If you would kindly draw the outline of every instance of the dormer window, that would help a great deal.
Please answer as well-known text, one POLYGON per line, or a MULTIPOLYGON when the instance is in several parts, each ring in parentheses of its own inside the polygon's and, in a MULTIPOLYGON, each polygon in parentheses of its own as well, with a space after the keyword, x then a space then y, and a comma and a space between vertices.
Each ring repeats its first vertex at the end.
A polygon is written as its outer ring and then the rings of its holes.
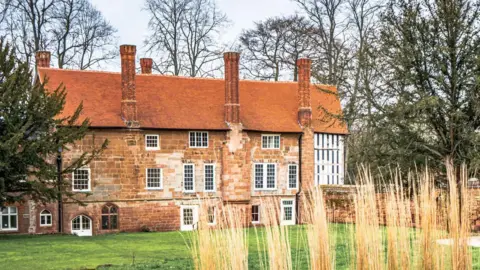
POLYGON ((159 135, 157 135, 147 134, 145 137, 145 142, 146 150, 159 150, 159 135))
POLYGON ((280 149, 280 135, 262 135, 262 149, 280 149))
POLYGON ((189 144, 190 148, 208 148, 208 132, 202 131, 192 131, 190 132, 189 133, 189 144))

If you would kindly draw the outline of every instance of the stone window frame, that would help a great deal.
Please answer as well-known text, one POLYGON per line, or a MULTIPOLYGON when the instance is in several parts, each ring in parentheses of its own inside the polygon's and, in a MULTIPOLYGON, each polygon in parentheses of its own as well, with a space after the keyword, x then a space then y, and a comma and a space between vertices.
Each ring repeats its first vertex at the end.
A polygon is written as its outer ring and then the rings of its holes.
POLYGON ((146 168, 145 171, 145 189, 150 190, 162 190, 163 188, 163 169, 161 168, 146 168), (160 187, 149 187, 148 184, 149 177, 148 172, 150 170, 160 170, 159 175, 160 173, 160 187))
POLYGON ((195 193, 195 164, 191 163, 184 163, 183 166, 183 192, 186 193, 195 193), (192 190, 186 190, 185 187, 185 167, 187 166, 192 166, 192 190))
POLYGON ((101 209, 101 229, 104 230, 119 230, 120 226, 119 225, 120 221, 119 216, 120 218, 120 212, 119 207, 115 204, 111 203, 107 203, 103 205, 101 209), (105 215, 108 219, 108 228, 106 229, 103 228, 103 218, 105 215), (112 228, 112 224, 111 220, 112 216, 116 216, 116 228, 112 228), (108 209, 108 213, 104 213, 104 211, 103 211, 105 207, 108 209), (115 213, 111 213, 111 209, 115 209, 116 212, 115 213))
POLYGON ((257 191, 270 191, 277 190, 278 182, 278 168, 277 163, 265 162, 256 162, 254 163, 253 164, 253 175, 252 179, 253 179, 254 190, 257 191), (268 188, 268 165, 274 165, 274 173, 275 171, 274 180, 274 187, 268 188), (261 165, 263 166, 262 171, 262 187, 257 189, 256 184, 256 169, 257 165, 261 165))
POLYGON ((210 225, 216 225, 216 207, 214 206, 208 206, 207 209, 207 224, 210 225), (210 217, 212 216, 213 217, 213 221, 211 221, 210 217), (210 214, 212 213, 213 215, 210 214), (213 212, 210 212, 211 211, 213 212))
POLYGON ((189 148, 208 148, 209 146, 209 132, 207 131, 189 131, 188 136, 188 142, 189 148), (206 145, 207 146, 203 145, 203 139, 200 141, 200 145, 197 145, 196 142, 197 142, 196 137, 198 134, 196 133, 201 133, 201 136, 207 136, 206 137, 206 145), (191 141, 191 137, 193 133, 195 139, 191 141), (193 146, 192 144, 193 141, 193 146))
POLYGON ((216 169, 216 164, 212 163, 207 163, 209 164, 204 164, 204 191, 207 192, 215 192, 216 190, 216 183, 215 179, 216 175, 215 171, 216 169), (207 189, 206 176, 207 169, 206 168, 207 166, 211 166, 213 167, 212 169, 213 177, 213 181, 212 185, 213 189, 207 189))
POLYGON ((145 134, 145 148, 147 151, 151 151, 160 150, 160 136, 157 134, 145 134), (156 138, 156 142, 157 146, 155 147, 149 147, 147 143, 149 137, 154 137, 156 138))
POLYGON ((279 150, 281 145, 281 135, 279 134, 262 134, 261 137, 261 149, 266 150, 279 150), (268 143, 268 138, 271 137, 272 139, 272 144, 271 147, 268 143), (275 138, 278 138, 278 147, 275 147, 275 138), (264 138, 267 138, 266 145, 264 143, 264 138))
POLYGON ((299 175, 298 164, 288 164, 287 177, 287 189, 292 190, 298 189, 298 183, 299 175), (291 173, 290 168, 295 168, 295 186, 293 187, 291 187, 291 181, 290 177, 292 176, 291 173))
POLYGON ((40 227, 51 227, 53 223, 53 216, 51 212, 47 209, 43 209, 40 213, 39 218, 40 216, 40 227), (48 223, 48 217, 50 217, 50 223, 48 223), (44 217, 45 222, 43 222, 42 217, 44 217))
POLYGON ((75 192, 90 192, 91 190, 91 169, 88 167, 83 167, 77 169, 72 172, 72 191, 75 192), (86 189, 75 189, 75 172, 78 170, 86 170, 88 173, 88 188, 86 189))
POLYGON ((251 223, 254 224, 260 224, 261 222, 261 212, 260 208, 261 209, 259 204, 255 204, 257 205, 252 205, 251 208, 251 223), (259 219, 255 221, 253 217, 254 214, 253 209, 255 207, 257 207, 257 212, 256 214, 258 218, 259 219))
POLYGON ((18 231, 19 227, 18 220, 18 208, 15 206, 6 206, 2 208, 0 208, 0 231, 18 231), (3 217, 6 216, 7 216, 8 226, 8 228, 4 228, 3 225, 3 217), (11 217, 14 216, 15 216, 15 223, 16 227, 14 228, 12 228, 11 223, 11 217), (6 210, 4 209, 7 209, 6 213, 2 213, 6 210), (14 213, 11 212, 13 212, 12 209, 15 209, 14 213))

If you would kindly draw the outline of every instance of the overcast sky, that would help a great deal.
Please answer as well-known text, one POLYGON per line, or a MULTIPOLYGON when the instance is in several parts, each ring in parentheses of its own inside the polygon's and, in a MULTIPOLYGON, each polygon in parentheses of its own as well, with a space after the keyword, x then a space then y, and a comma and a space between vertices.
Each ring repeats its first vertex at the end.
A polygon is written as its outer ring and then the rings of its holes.
MULTIPOLYGON (((290 0, 217 0, 218 6, 228 17, 233 24, 222 33, 222 42, 229 44, 233 44, 236 40, 243 29, 247 29, 253 27, 253 22, 262 20, 268 17, 294 14, 298 9, 295 3, 290 0)), ((147 12, 143 10, 144 0, 91 0, 94 5, 100 10, 108 21, 118 30, 119 44, 130 44, 137 45, 137 54, 140 58, 143 52, 142 48, 143 42, 147 37, 147 26, 149 17, 147 12)), ((118 71, 118 60, 105 68, 114 71, 118 71)))

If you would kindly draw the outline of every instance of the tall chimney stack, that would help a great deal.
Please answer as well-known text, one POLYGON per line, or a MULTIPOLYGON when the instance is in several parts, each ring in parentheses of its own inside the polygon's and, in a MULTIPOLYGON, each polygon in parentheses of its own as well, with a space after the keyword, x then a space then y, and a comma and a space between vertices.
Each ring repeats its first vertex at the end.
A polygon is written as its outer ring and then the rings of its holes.
POLYGON ((141 69, 141 73, 144 74, 150 74, 152 73, 152 69, 153 61, 151 58, 141 58, 140 61, 141 69))
POLYGON ((36 63, 36 65, 37 67, 46 68, 50 67, 51 53, 48 51, 37 51, 35 55, 36 63))
POLYGON ((224 109, 226 122, 236 124, 240 123, 240 115, 239 92, 239 62, 240 54, 236 52, 224 52, 225 72, 225 105, 224 109))
POLYGON ((299 124, 303 127, 307 127, 311 125, 312 117, 312 113, 310 93, 311 62, 312 63, 310 59, 303 58, 297 60, 298 74, 298 95, 299 99, 298 118, 299 124))
POLYGON ((134 128, 139 126, 137 119, 136 94, 135 69, 135 65, 136 45, 120 45, 121 63, 121 79, 122 83, 121 88, 122 92, 121 109, 121 115, 122 119, 128 127, 134 128))

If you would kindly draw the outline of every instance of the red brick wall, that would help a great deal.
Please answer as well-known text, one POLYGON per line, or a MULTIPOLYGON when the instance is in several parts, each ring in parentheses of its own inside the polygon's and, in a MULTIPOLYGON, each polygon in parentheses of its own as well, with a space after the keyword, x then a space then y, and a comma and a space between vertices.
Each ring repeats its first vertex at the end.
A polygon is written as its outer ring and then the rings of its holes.
POLYGON ((90 150, 93 145, 99 145, 107 138, 110 142, 102 156, 90 163, 92 196, 80 194, 76 197, 87 203, 86 207, 71 203, 65 205, 64 216, 65 232, 70 232, 71 220, 79 214, 85 214, 93 219, 94 227, 94 234, 106 233, 100 229, 101 207, 108 202, 116 203, 120 212, 120 231, 139 231, 144 225, 152 230, 174 230, 180 227, 180 205, 194 203, 197 198, 208 197, 221 198, 228 202, 240 203, 249 210, 251 201, 264 196, 271 196, 292 198, 298 190, 287 190, 288 176, 288 164, 299 162, 298 134, 281 134, 281 147, 278 151, 261 149, 261 132, 242 131, 240 126, 232 127, 232 131, 209 131, 209 148, 188 148, 188 131, 104 130, 95 130, 63 155, 66 166, 85 151, 90 150), (255 191, 252 186, 253 162, 270 162, 277 163, 277 191, 255 191), (163 168, 163 190, 145 190, 145 170, 154 167, 163 168), (195 163, 195 193, 183 193, 183 167, 184 163, 195 163), (215 163, 215 176, 216 192, 204 193, 203 165, 207 163, 215 163), (160 136, 160 150, 145 151, 145 134, 156 134, 160 136))
MULTIPOLYGON (((109 233, 101 229, 101 207, 107 203, 112 203, 119 207, 119 231, 139 231, 144 227, 154 231, 176 230, 180 228, 180 205, 198 204, 198 198, 207 197, 219 198, 228 203, 234 203, 245 210, 247 214, 247 223, 250 224, 252 204, 261 204, 272 198, 279 208, 281 199, 295 199, 300 189, 288 189, 288 164, 299 164, 302 158, 301 179, 301 188, 313 186, 313 131, 306 127, 300 147, 299 142, 300 133, 280 133, 281 142, 280 149, 262 149, 261 142, 263 132, 243 131, 241 124, 232 124, 230 131, 209 131, 209 148, 189 148, 189 131, 169 130, 107 129, 96 129, 63 154, 65 167, 86 151, 90 151, 94 145, 99 146, 105 139, 109 139, 109 146, 100 157, 92 161, 88 166, 91 171, 91 192, 90 196, 80 192, 76 197, 87 205, 81 206, 72 202, 65 202, 63 221, 65 234, 71 232, 71 220, 78 215, 85 215, 93 219, 93 234, 109 233), (253 165, 255 163, 277 163, 277 190, 254 190, 253 173, 253 165), (163 190, 147 190, 145 180, 146 168, 163 168, 163 190), (195 164, 195 193, 183 193, 183 166, 186 162, 195 164), (204 192, 203 165, 215 163, 215 192, 204 192), (145 150, 145 134, 159 134, 160 150, 150 151, 145 150)), ((44 206, 38 206, 32 214, 36 218, 24 224, 19 221, 22 227, 20 231, 26 233, 29 226, 36 228, 31 233, 48 233, 56 231, 57 223, 57 213, 56 204, 44 206), (44 207, 52 211, 54 225, 48 228, 39 226, 40 220, 39 213, 44 207)), ((71 180, 71 175, 66 175, 64 179, 71 180)))
POLYGON ((9 206, 16 206, 18 215, 17 216, 17 226, 18 230, 10 231, 4 231, 0 230, 0 233, 22 233, 20 234, 35 233, 39 234, 56 233, 57 231, 57 203, 40 204, 36 204, 31 201, 27 201, 22 204, 17 203, 9 206), (45 209, 50 211, 52 215, 52 226, 40 226, 40 212, 44 210, 45 209))
POLYGON ((179 204, 172 201, 118 201, 113 203, 118 209, 119 228, 116 230, 102 230, 101 223, 101 210, 105 203, 103 202, 93 202, 83 206, 72 203, 64 205, 65 216, 64 214, 64 233, 71 233, 71 222, 77 215, 84 215, 92 218, 92 224, 93 234, 100 234, 116 232, 129 232, 142 230, 144 227, 150 231, 165 231, 178 230, 180 226, 180 209, 179 204))

